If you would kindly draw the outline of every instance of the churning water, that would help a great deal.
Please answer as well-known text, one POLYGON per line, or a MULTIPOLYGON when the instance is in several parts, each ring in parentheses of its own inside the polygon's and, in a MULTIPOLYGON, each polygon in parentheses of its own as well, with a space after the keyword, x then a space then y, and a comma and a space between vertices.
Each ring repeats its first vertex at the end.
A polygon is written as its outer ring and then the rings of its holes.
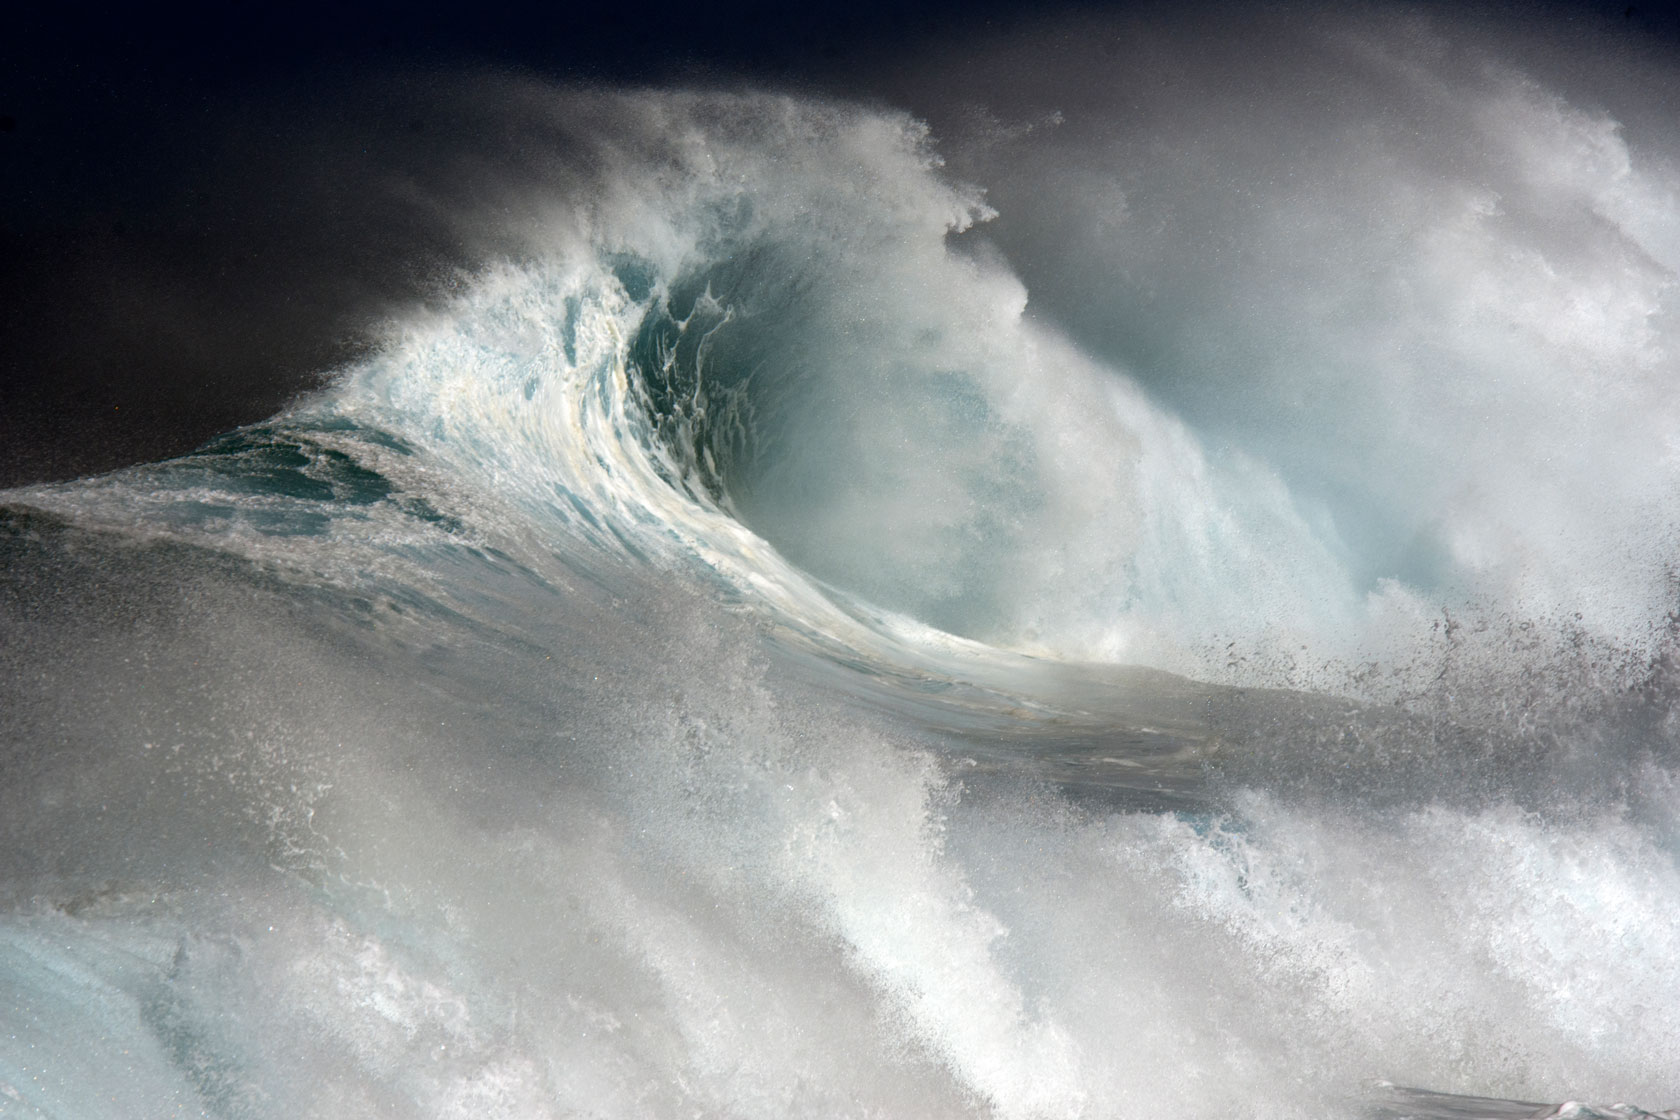
POLYGON ((496 223, 499 252, 449 297, 392 323, 378 351, 282 414, 172 461, 0 495, 0 1117, 928 1117, 1527 1116, 1573 1097, 1560 1115, 1630 1117, 1680 1100, 1680 785, 1675 556, 1680 517, 1680 127, 1610 111, 1640 75, 1604 64, 1566 79, 1467 34, 1400 19, 1270 24, 1275 49, 1249 53, 1142 30, 1019 41, 986 57, 1012 83, 1011 112, 946 102, 937 134, 903 111, 784 93, 564 89, 480 76, 454 93, 503 127, 514 172, 464 225, 496 223))

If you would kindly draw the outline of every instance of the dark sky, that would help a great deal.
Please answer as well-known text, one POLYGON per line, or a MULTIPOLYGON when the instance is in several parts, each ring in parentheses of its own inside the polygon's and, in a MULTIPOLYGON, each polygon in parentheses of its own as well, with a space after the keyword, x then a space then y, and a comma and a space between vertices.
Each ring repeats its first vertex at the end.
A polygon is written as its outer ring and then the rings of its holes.
MULTIPOLYGON (((917 48, 980 32, 1001 36, 1060 7, 1088 10, 1115 6, 1070 0, 1057 6, 986 0, 908 0, 898 3, 775 2, 416 6, 411 4, 137 6, 125 12, 49 2, 0 24, 0 486, 92 472, 187 450, 220 430, 265 416, 357 349, 371 320, 436 288, 464 252, 438 232, 371 209, 369 181, 380 161, 424 160, 429 132, 462 125, 433 119, 409 103, 366 106, 352 94, 370 74, 441 75, 479 66, 521 69, 559 80, 622 83, 742 81, 866 93, 883 64, 912 65, 917 48)), ((1557 7, 1551 14, 1631 27, 1673 40, 1679 22, 1668 5, 1587 3, 1557 7)))

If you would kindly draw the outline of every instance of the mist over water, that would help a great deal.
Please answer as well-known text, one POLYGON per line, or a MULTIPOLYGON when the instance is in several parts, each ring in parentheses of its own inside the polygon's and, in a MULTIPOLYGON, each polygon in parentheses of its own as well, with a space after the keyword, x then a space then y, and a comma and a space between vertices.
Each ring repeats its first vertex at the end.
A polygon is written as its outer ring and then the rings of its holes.
MULTIPOLYGON (((1347 563, 1367 588, 1387 577, 1432 593, 1468 589, 1539 612, 1582 611, 1596 626, 1636 626, 1664 584, 1666 511, 1675 225, 1672 132, 1661 124, 1625 129, 1604 102, 1639 102, 1614 78, 1574 103, 1472 33, 1445 34, 1414 14, 1356 24, 1258 17, 1220 35, 1164 41, 1110 66, 1111 44, 1095 33, 1070 64, 1024 78, 1031 107, 1058 103, 1078 82, 1080 108, 1011 125, 974 118, 964 171, 992 168, 988 196, 1002 212, 995 234, 1049 313, 1119 363, 1208 438, 1264 457, 1303 501, 1321 506, 1347 550, 1347 563), (1243 39, 1281 21, 1287 45, 1242 65, 1243 39), (1049 191, 1057 205, 1010 205, 1013 198, 1049 191)), ((1611 56, 1599 65, 1640 71, 1641 59, 1611 56)))
POLYGON ((1674 662, 1680 135, 1647 100, 1675 80, 1658 58, 1596 44, 1565 57, 1531 30, 1396 11, 1349 17, 1293 9, 1210 25, 1113 17, 949 44, 865 99, 765 90, 564 88, 501 74, 374 84, 345 103, 411 106, 431 127, 379 189, 470 266, 310 397, 181 458, 1 497, 0 1115, 67 1117, 1514 1116, 1584 1099, 1558 1115, 1633 1117, 1680 1101, 1680 791, 1674 662))

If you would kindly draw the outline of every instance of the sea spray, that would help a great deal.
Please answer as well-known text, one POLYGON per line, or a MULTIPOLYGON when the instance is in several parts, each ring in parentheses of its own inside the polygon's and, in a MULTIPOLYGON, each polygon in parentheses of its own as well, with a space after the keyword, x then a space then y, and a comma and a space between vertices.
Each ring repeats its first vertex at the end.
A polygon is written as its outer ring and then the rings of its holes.
MULTIPOLYGON (((1662 456, 1639 435, 1664 412, 1665 318, 1645 305, 1591 301, 1606 277, 1661 298, 1663 261, 1587 256, 1550 258, 1546 290, 1633 316, 1634 392, 1596 397, 1577 455, 1631 448, 1630 487, 1659 501, 1647 533, 1617 499, 1587 518, 1592 538, 1541 531, 1601 491, 1564 482, 1503 544, 1535 537, 1527 568, 1485 566, 1434 579, 1394 566, 1304 479, 1302 462, 1346 461, 1349 482, 1395 524, 1489 469, 1486 456, 1444 457, 1377 376, 1309 408, 1314 437, 1293 457, 1172 397, 1153 368, 1036 314, 1007 195, 960 184, 926 128, 904 113, 772 94, 557 90, 513 80, 475 85, 470 106, 548 140, 546 187, 509 172, 497 243, 512 247, 294 408, 176 460, 6 495, 0 534, 5 776, 0 786, 0 1108, 31 1116, 941 1116, 1510 1115, 1511 1101, 1672 1102, 1679 928, 1670 585, 1663 576, 1662 456), (1344 416, 1399 408, 1382 453, 1422 441, 1396 505, 1348 449, 1344 416)), ((1614 127, 1499 74, 1485 86, 1445 81, 1444 120, 1501 120, 1544 152, 1577 135, 1616 156, 1614 127)), ((1510 370, 1448 331, 1459 376, 1405 381, 1448 414, 1510 370)), ((1553 317, 1490 293, 1546 363, 1522 370, 1546 389, 1596 346, 1540 338, 1553 317)), ((1489 258, 1530 276, 1532 227, 1470 222, 1489 258)), ((1381 25, 1358 42, 1390 45, 1428 88, 1433 55, 1381 25)), ((1488 419, 1482 447, 1520 450, 1535 427, 1523 413, 1488 419)), ((1397 207, 1437 178, 1360 179, 1397 207)), ((1354 166, 1373 155, 1356 128, 1319 137, 1354 166)), ((1249 399, 1288 400, 1300 383, 1267 366, 1249 399)), ((1497 486, 1452 514, 1520 513, 1497 486)), ((1537 393, 1527 406, 1562 426, 1574 396, 1537 393)), ((1568 198, 1621 173, 1592 166, 1555 187, 1568 198)), ((1658 196, 1662 164, 1631 162, 1625 178, 1658 196)), ((1407 239, 1385 276, 1429 276, 1407 239)), ((1503 149, 1488 166, 1524 182, 1540 173, 1503 149)), ((1232 228, 1271 227, 1284 203, 1266 202, 1232 228)), ((1149 194, 1131 186, 1124 221, 1149 211, 1149 194)), ((1345 40, 1308 52, 1334 71, 1345 40)))

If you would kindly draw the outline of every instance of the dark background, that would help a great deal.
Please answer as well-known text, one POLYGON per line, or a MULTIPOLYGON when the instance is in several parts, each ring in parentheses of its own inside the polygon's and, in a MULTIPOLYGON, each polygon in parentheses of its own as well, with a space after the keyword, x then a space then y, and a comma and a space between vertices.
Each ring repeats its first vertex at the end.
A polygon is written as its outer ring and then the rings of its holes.
MULTIPOLYGON (((439 288, 472 253, 443 230, 381 209, 371 183, 383 165, 425 159, 428 132, 451 126, 411 107, 347 109, 356 99, 341 95, 372 73, 402 74, 408 82, 485 67, 571 82, 728 84, 746 82, 867 96, 885 69, 913 64, 918 49, 977 35, 997 37, 1060 12, 1121 7, 1083 0, 1030 4, 1000 0, 907 0, 901 3, 762 2, 503 5, 471 2, 445 11, 402 4, 141 6, 124 11, 44 3, 0 21, 0 487, 75 476, 186 451, 222 429, 263 418, 366 345, 370 323, 439 288)), ((1680 16, 1670 4, 1491 5, 1495 11, 1680 42, 1680 16)))

